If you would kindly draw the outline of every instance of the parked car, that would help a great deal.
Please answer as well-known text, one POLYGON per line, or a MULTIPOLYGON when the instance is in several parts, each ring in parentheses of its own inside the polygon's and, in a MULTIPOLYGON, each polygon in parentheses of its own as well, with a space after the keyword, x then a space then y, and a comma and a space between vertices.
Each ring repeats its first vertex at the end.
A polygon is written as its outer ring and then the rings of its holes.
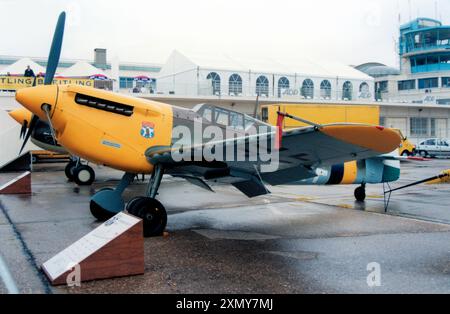
POLYGON ((416 150, 419 155, 423 157, 450 157, 450 145, 448 140, 444 139, 434 138, 430 138, 432 139, 428 139, 421 142, 417 145, 416 150))
POLYGON ((406 136, 404 136, 400 129, 396 129, 399 133, 402 139, 402 142, 398 150, 400 156, 414 156, 416 153, 416 146, 410 142, 406 136))

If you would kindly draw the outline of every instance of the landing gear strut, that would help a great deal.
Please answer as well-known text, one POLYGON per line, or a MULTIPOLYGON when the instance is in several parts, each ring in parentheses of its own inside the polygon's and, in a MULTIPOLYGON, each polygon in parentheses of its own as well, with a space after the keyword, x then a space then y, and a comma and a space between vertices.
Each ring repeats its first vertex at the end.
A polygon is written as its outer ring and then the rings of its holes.
MULTIPOLYGON (((164 173, 163 165, 157 164, 151 177, 147 187, 146 197, 137 197, 128 202, 126 208, 129 213, 143 219, 144 236, 147 237, 159 236, 163 234, 167 223, 167 214, 165 208, 159 201, 155 199, 164 173)), ((125 173, 121 181, 115 189, 105 189, 98 192, 92 197, 90 205, 91 212, 98 220, 103 221, 112 217, 125 209, 125 204, 122 195, 127 186, 133 181, 135 174, 125 173)))
POLYGON ((359 202, 364 202, 366 197, 366 192, 365 188, 366 186, 367 185, 363 184, 361 186, 355 189, 354 193, 355 199, 359 202))
POLYGON ((82 164, 79 158, 72 158, 70 162, 66 165, 65 170, 65 174, 69 181, 74 181, 77 185, 84 186, 90 186, 95 180, 95 174, 94 170, 90 166, 82 164))

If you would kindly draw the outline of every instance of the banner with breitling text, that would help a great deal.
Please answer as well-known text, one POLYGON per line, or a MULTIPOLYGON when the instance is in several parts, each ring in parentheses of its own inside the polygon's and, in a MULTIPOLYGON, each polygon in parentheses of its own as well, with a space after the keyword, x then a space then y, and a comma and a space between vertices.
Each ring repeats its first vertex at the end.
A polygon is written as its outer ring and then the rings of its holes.
MULTIPOLYGON (((34 77, 12 76, 0 76, 0 90, 16 91, 22 88, 31 87, 35 78, 34 77)), ((90 79, 76 78, 55 78, 52 84, 57 84, 62 85, 71 84, 92 87, 94 87, 94 80, 90 79)), ((44 78, 39 76, 36 80, 36 85, 44 85, 44 78)))

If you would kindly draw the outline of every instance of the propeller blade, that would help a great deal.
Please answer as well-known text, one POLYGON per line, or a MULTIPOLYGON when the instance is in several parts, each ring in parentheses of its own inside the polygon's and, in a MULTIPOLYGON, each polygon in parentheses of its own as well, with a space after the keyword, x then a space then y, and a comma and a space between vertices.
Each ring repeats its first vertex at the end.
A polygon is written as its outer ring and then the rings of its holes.
POLYGON ((35 126, 36 126, 39 119, 38 116, 34 115, 33 116, 30 122, 27 134, 26 135, 22 146, 19 153, 20 156, 22 152, 26 145, 28 141, 31 136, 31 135, 34 130, 35 126))
POLYGON ((44 82, 45 85, 49 85, 52 84, 59 62, 61 51, 63 39, 65 24, 65 20, 66 16, 65 12, 62 12, 59 17, 56 27, 48 59, 44 82))
MULTIPOLYGON (((61 52, 64 34, 66 14, 62 12, 59 17, 56 26, 47 62, 47 66, 44 81, 44 85, 51 85, 52 83, 59 63, 61 52)), ((21 131, 21 138, 24 137, 24 141, 19 153, 20 155, 28 142, 39 120, 38 116, 33 115, 28 128, 28 132, 26 132, 27 122, 24 122, 21 131)), ((49 113, 50 112, 46 111, 47 117, 49 120, 52 131, 52 134, 54 138, 54 131, 51 125, 51 122, 49 118, 49 113)), ((36 86, 37 79, 35 76, 33 83, 33 87, 36 86)))
POLYGON ((26 133, 28 126, 28 122, 29 121, 25 120, 24 121, 21 128, 20 138, 23 139, 26 133))

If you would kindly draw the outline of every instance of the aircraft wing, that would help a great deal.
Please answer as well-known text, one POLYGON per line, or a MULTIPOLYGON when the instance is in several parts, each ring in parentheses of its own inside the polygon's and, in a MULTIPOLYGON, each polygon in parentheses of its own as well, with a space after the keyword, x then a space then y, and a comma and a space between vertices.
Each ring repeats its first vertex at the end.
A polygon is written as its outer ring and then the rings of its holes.
MULTIPOLYGON (((257 168, 265 163, 260 162, 240 161, 208 162, 204 160, 175 162, 171 157, 172 147, 160 147, 147 150, 146 155, 149 162, 153 164, 158 163, 163 163, 167 166, 168 172, 180 177, 185 177, 188 181, 193 182, 193 178, 203 178, 207 180, 232 184, 246 195, 252 197, 269 193, 264 184, 277 185, 286 184, 316 176, 315 169, 319 167, 344 163, 350 161, 370 158, 391 152, 400 146, 401 139, 398 133, 394 130, 380 127, 361 125, 342 124, 317 127, 304 127, 283 132, 277 167, 269 172, 261 171, 257 168)), ((225 149, 231 145, 237 146, 238 141, 246 140, 245 137, 231 141, 227 141, 223 143, 225 149)), ((202 179, 196 184, 202 187, 206 184, 202 179)))

